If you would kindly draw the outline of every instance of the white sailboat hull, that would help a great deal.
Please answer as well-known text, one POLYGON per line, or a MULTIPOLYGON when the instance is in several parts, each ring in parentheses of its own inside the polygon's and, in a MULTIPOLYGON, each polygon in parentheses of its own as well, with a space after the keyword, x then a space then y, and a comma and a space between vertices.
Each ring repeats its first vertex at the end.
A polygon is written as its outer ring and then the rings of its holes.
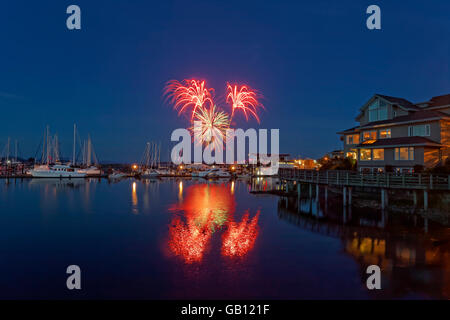
POLYGON ((101 174, 101 170, 99 168, 95 167, 92 167, 84 169, 79 169, 78 172, 83 173, 84 173, 89 176, 96 176, 101 174))
POLYGON ((82 178, 86 177, 86 174, 81 172, 75 171, 56 170, 51 168, 39 168, 35 169, 32 169, 30 172, 31 176, 37 178, 82 178))

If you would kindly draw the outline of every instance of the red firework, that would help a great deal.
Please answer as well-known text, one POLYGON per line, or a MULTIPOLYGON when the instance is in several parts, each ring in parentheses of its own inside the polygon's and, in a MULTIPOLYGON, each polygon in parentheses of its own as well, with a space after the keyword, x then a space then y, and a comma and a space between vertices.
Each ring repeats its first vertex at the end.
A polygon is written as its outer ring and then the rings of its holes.
POLYGON ((227 82, 227 91, 226 102, 231 104, 232 110, 231 118, 233 117, 235 110, 241 110, 244 114, 247 120, 250 113, 259 123, 260 121, 258 114, 258 108, 263 106, 258 100, 258 95, 256 91, 245 85, 237 86, 239 85, 231 85, 227 82))
POLYGON ((212 100, 212 96, 215 91, 211 88, 207 88, 205 80, 186 79, 181 82, 174 80, 167 82, 164 93, 174 106, 174 109, 178 110, 179 115, 188 110, 191 109, 191 120, 194 118, 197 108, 204 108, 208 103, 210 107, 214 105, 212 100))

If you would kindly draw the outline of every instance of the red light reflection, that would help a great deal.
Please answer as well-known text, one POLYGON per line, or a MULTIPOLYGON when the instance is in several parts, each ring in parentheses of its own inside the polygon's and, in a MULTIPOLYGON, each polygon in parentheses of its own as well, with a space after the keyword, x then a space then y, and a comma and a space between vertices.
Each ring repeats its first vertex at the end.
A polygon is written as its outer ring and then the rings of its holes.
POLYGON ((222 237, 222 255, 228 257, 243 256, 253 248, 258 233, 258 229, 257 225, 259 217, 259 211, 250 221, 248 212, 245 213, 241 222, 237 223, 233 221, 233 214, 235 210, 235 201, 229 185, 225 184, 197 184, 191 186, 186 189, 186 195, 180 203, 172 206, 169 211, 181 211, 184 215, 184 219, 179 216, 174 217, 169 227, 169 249, 174 255, 182 257, 186 263, 201 262, 214 232, 223 227, 226 228, 222 237))
POLYGON ((223 235, 222 240, 222 255, 230 257, 241 257, 247 254, 253 247, 258 234, 258 223, 260 211, 258 210, 257 214, 250 220, 248 210, 244 215, 241 222, 237 222, 231 221, 228 224, 227 229, 223 235))
POLYGON ((200 184, 190 186, 186 190, 186 196, 180 204, 175 205, 170 208, 171 211, 183 211, 188 222, 193 223, 199 227, 202 228, 209 226, 212 232, 221 227, 235 211, 235 204, 234 197, 230 191, 230 187, 225 184, 216 185, 200 184))
POLYGON ((188 221, 187 225, 178 217, 173 220, 169 229, 169 234, 170 238, 169 243, 169 247, 173 254, 183 257, 186 263, 190 263, 203 260, 202 259, 206 248, 212 233, 209 228, 200 228, 191 221, 188 221))

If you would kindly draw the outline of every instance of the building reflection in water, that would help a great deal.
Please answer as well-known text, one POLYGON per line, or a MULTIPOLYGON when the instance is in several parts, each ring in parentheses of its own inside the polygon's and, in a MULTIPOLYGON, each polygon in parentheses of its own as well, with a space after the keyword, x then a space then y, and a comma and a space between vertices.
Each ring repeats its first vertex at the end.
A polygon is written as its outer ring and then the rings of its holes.
POLYGON ((234 187, 227 184, 195 184, 185 188, 185 193, 183 197, 183 184, 179 184, 179 203, 171 206, 170 211, 175 214, 169 226, 169 249, 174 255, 182 257, 186 263, 201 262, 216 231, 225 230, 222 237, 222 254, 227 257, 244 256, 254 245, 257 235, 257 227, 259 211, 252 219, 247 211, 239 222, 235 222, 234 214, 236 205, 233 191, 234 187))
POLYGON ((341 239, 344 252, 355 260, 360 266, 361 285, 364 289, 367 278, 366 270, 369 265, 379 265, 382 271, 382 290, 374 290, 370 292, 374 297, 387 298, 399 298, 408 297, 412 294, 432 298, 450 298, 450 230, 417 215, 396 213, 391 214, 385 211, 371 209, 343 208, 332 198, 327 206, 322 199, 303 199, 299 202, 297 198, 279 198, 278 213, 279 218, 294 224, 301 228, 341 239))

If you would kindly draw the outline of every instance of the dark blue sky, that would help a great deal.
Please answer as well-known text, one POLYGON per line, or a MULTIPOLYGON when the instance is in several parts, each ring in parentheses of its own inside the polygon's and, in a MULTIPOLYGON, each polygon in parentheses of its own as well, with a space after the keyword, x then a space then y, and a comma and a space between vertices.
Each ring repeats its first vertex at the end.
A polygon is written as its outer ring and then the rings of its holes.
MULTIPOLYGON (((148 140, 169 141, 172 130, 186 124, 171 108, 163 103, 162 90, 167 80, 197 77, 206 79, 218 94, 222 94, 227 81, 245 82, 261 91, 265 97, 266 111, 261 114, 261 128, 280 128, 281 151, 297 155, 316 157, 342 146, 335 132, 352 126, 359 107, 375 93, 404 97, 414 102, 426 100, 432 96, 450 93, 450 5, 449 1, 212 1, 56 1, 0 1, 0 106, 1 110, 0 145, 2 150, 8 136, 19 141, 22 156, 33 156, 38 146, 46 123, 59 134, 63 155, 70 156, 73 122, 77 123, 83 136, 90 132, 99 160, 138 161, 148 140), (82 13, 82 31, 69 31, 66 27, 66 7, 71 4, 80 5, 82 13), (369 31, 366 27, 366 7, 371 4, 380 5, 382 13, 382 31, 369 31)), ((242 117, 237 126, 246 127, 242 117)))

